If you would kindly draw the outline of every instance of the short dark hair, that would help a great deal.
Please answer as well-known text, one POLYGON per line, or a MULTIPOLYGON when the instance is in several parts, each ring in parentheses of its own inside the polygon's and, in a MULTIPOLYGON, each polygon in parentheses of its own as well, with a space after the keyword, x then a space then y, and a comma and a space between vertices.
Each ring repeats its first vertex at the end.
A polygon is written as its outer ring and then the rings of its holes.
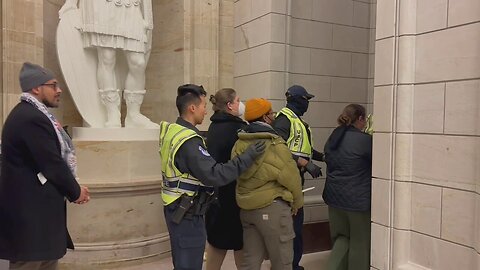
POLYGON ((194 84, 186 84, 178 87, 176 101, 176 106, 180 115, 183 115, 186 111, 189 105, 193 104, 197 105, 199 104, 201 100, 201 96, 206 96, 207 94, 202 85, 199 86, 194 84))

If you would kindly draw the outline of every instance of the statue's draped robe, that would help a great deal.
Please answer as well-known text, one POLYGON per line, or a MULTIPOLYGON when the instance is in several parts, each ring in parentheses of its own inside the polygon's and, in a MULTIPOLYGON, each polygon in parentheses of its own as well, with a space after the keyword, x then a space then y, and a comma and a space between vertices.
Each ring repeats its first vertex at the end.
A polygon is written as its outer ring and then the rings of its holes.
POLYGON ((84 47, 98 47, 117 48, 129 51, 146 53, 147 47, 147 29, 152 29, 153 27, 151 0, 82 0, 79 7, 82 13, 82 24, 81 29, 83 36, 84 47))

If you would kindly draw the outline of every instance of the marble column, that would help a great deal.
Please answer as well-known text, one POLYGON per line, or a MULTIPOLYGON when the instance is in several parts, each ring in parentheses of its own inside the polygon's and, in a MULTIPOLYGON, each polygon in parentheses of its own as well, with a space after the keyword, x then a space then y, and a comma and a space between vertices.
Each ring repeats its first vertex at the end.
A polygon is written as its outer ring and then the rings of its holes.
POLYGON ((44 57, 43 30, 43 25, 42 21, 43 15, 43 1, 13 0, 1 0, 1 33, 0 42, 2 46, 0 47, 1 63, 0 69, 1 79, 0 90, 2 93, 1 97, 0 108, 2 123, 12 108, 19 102, 19 98, 21 91, 18 78, 19 72, 23 62, 28 61, 43 64, 44 57))
POLYGON ((479 171, 480 135, 480 36, 480 2, 471 0, 441 1, 390 0, 377 2, 377 18, 374 103, 375 125, 373 163, 372 233, 372 269, 384 270, 391 269, 480 269, 479 243, 480 219, 480 175, 479 171))

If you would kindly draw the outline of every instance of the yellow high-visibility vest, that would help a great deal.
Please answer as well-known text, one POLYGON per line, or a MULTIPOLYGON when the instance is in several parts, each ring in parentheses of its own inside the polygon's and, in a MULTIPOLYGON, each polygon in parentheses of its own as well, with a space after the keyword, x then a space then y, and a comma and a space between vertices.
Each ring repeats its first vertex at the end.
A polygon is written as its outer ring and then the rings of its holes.
POLYGON ((163 180, 162 191, 162 198, 164 205, 168 205, 175 201, 184 193, 190 196, 195 196, 201 187, 205 187, 200 181, 188 173, 182 173, 175 165, 175 155, 184 142, 194 137, 198 137, 204 139, 194 131, 190 129, 175 123, 170 123, 162 121, 160 125, 160 135, 159 140, 161 163, 163 180))
POLYGON ((281 114, 285 115, 289 119, 290 123, 290 134, 288 139, 287 144, 292 153, 296 155, 305 157, 310 158, 312 157, 313 147, 313 141, 311 141, 311 132, 310 127, 308 127, 309 131, 308 133, 307 130, 301 119, 291 110, 285 107, 277 113, 277 116, 281 114))

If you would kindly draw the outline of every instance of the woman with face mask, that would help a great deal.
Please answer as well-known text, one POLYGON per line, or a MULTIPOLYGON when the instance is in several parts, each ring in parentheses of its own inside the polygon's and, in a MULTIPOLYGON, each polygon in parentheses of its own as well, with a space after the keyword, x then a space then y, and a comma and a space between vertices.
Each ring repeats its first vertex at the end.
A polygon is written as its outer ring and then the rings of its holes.
MULTIPOLYGON (((243 247, 243 234, 242 227, 239 215, 240 210, 235 199, 236 180, 228 185, 218 188, 215 192, 218 199, 208 210, 206 216, 206 222, 207 238, 208 239, 206 269, 209 270, 220 270, 227 251, 228 250, 234 250, 235 262, 238 268, 242 256, 241 251, 243 247)), ((214 113, 210 119, 211 123, 208 130, 207 137, 207 146, 209 154, 219 163, 224 163, 228 161, 234 144, 238 140, 237 131, 247 127, 247 123, 240 118, 245 113, 245 106, 241 101, 235 90, 230 88, 223 88, 210 97, 214 113)))

